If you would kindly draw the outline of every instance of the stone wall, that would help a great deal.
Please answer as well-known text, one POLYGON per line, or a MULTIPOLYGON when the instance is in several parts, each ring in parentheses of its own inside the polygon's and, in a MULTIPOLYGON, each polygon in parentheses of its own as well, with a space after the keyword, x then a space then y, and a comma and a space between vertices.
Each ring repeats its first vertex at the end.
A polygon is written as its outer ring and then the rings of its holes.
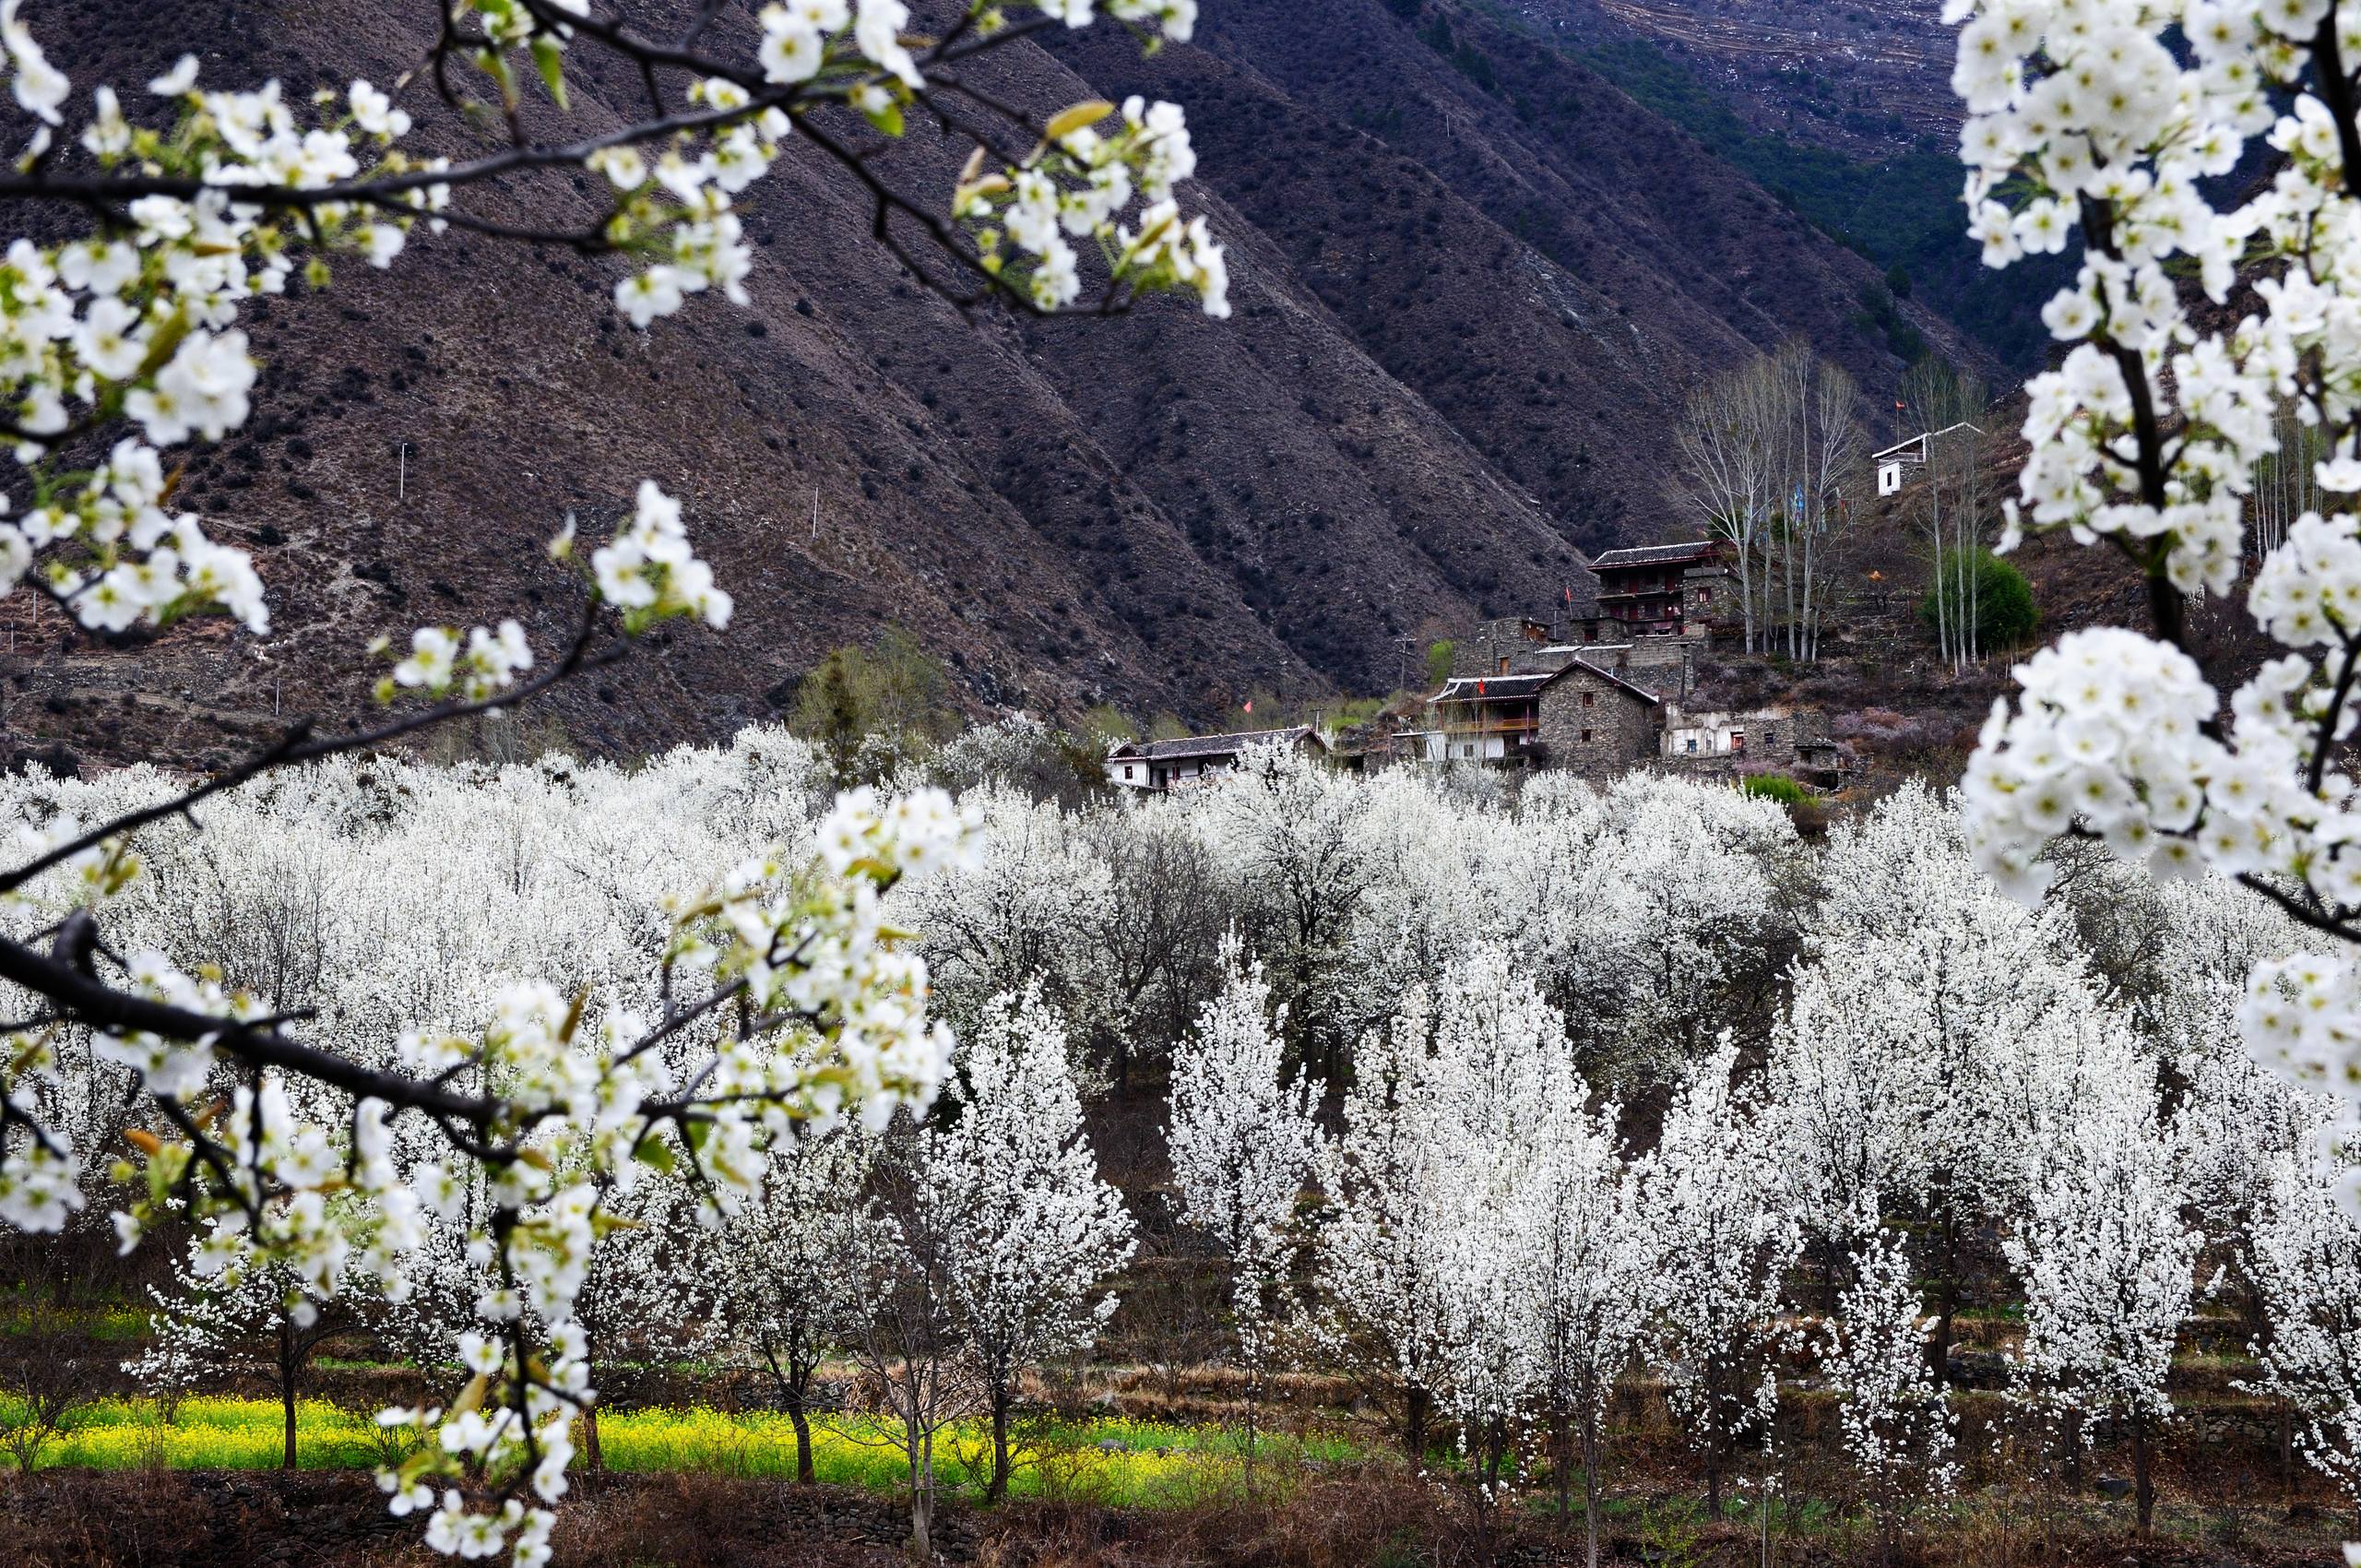
POLYGON ((1602 670, 1606 670, 1662 698, 1679 699, 1694 684, 1694 661, 1704 642, 1700 638, 1665 636, 1617 642, 1557 644, 1523 652, 1512 660, 1512 672, 1554 672, 1577 659, 1602 670))
POLYGON ((1817 709, 1777 707, 1742 711, 1688 711, 1668 704, 1662 716, 1662 759, 1667 767, 1688 774, 1794 773, 1801 765, 1798 747, 1828 741, 1827 717, 1817 709), (1732 728, 1745 732, 1745 750, 1738 752, 1714 749, 1714 739, 1732 728), (1692 728, 1701 730, 1699 752, 1692 754, 1681 749, 1680 731, 1692 728))
POLYGON ((1586 668, 1575 667, 1543 689, 1538 701, 1537 765, 1597 777, 1617 775, 1656 756, 1658 708, 1612 680, 1586 668))

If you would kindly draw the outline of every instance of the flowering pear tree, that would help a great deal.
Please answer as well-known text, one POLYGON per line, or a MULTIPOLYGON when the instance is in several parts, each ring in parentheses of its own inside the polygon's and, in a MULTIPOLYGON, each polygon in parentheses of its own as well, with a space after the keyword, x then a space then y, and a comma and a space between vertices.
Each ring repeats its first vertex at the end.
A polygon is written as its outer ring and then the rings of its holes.
POLYGON ((814 1377, 830 1348, 848 1342, 860 1312, 858 1261, 864 1255, 867 1213, 860 1196, 875 1156, 875 1143, 848 1125, 773 1151, 762 1194, 743 1205, 698 1255, 711 1288, 713 1316, 707 1330, 717 1348, 749 1345, 760 1359, 795 1432, 798 1481, 815 1480, 810 1425, 814 1377))
POLYGON ((2361 1507, 2361 1223, 2338 1203, 2337 1188, 2310 1158, 2289 1154, 2277 1160, 2267 1196, 2248 1232, 2245 1263, 2261 1302, 2267 1332, 2249 1348, 2261 1371, 2248 1384, 2254 1391, 2285 1399, 2296 1417, 2296 1440, 2308 1463, 2333 1482, 2351 1503, 2361 1507))
POLYGON ((993 1455, 988 1499, 1005 1497, 1010 1477, 1009 1426, 1019 1374, 1042 1360, 1088 1348, 1117 1306, 1117 1296, 1102 1288, 1133 1256, 1133 1224, 1115 1188, 1098 1177, 1068 1063, 1065 1031, 1036 988, 987 1003, 977 1029, 961 1047, 956 1081, 956 1115, 945 1126, 922 1129, 917 1146, 919 1182, 944 1196, 947 1277, 991 1420, 993 1455))
POLYGON ((1479 1510, 1497 1503, 1512 1454, 1510 1443, 1538 1381, 1538 1214, 1528 1189, 1553 1108, 1582 1099, 1562 1022, 1507 948, 1480 942, 1448 970, 1434 996, 1414 986, 1388 1028, 1365 1038, 1345 1104, 1345 1133, 1330 1149, 1325 1183, 1335 1213, 1319 1234, 1318 1276, 1325 1300, 1319 1328, 1329 1348, 1402 1402, 1404 1447, 1414 1465, 1423 1465, 1433 1416, 1450 1417, 1466 1451, 1479 1510))
MULTIPOLYGON (((204 84, 194 54, 131 96, 101 83, 69 125, 73 84, 48 60, 18 0, 0 0, 0 51, 24 125, 0 198, 79 213, 87 229, 61 244, 16 239, 0 263, 0 425, 22 473, 0 535, 0 592, 39 595, 70 625, 105 633, 218 611, 259 633, 269 614, 253 563, 175 503, 176 445, 222 440, 248 419, 257 377, 239 311, 250 297, 326 284, 342 260, 393 266, 421 225, 628 257, 615 305, 641 327, 704 291, 741 300, 751 258, 733 199, 783 156, 830 160, 869 196, 873 235, 924 283, 967 304, 999 299, 1022 311, 1117 310, 1148 291, 1180 288, 1228 314, 1222 250, 1175 196, 1195 160, 1177 106, 1084 102, 1037 124, 969 79, 979 58, 1034 31, 1095 20, 1092 0, 963 10, 940 36, 913 37, 902 0, 830 0, 760 10, 751 56, 715 47, 718 4, 664 37, 588 0, 466 0, 442 10, 430 60, 394 84, 322 92, 204 84), (587 50, 645 84, 645 110, 621 125, 558 141, 527 128, 528 94, 565 110, 568 75, 587 50), (899 189, 856 126, 896 138, 915 114, 975 145, 945 204, 899 189), (577 170, 599 182, 577 223, 533 230, 492 215, 504 194, 533 184, 569 189, 577 170), (414 151, 420 116, 442 113, 464 136, 488 90, 505 142, 462 158, 414 151), (1075 240, 1096 245, 1097 299, 1086 303, 1075 240)), ((437 1550, 540 1562, 564 1486, 571 1419, 593 1398, 575 1305, 608 1197, 670 1158, 725 1213, 759 1187, 765 1149, 794 1123, 927 1104, 946 1063, 948 1039, 926 1020, 924 966, 876 915, 884 890, 965 850, 967 829, 941 795, 848 799, 821 827, 815 857, 756 856, 674 907, 647 1013, 525 981, 475 1019, 407 1030, 388 1061, 364 1061, 306 1037, 303 1014, 109 941, 107 905, 138 880, 137 833, 290 766, 387 746, 433 726, 520 705, 675 619, 726 626, 733 606, 690 543, 679 504, 650 480, 613 537, 581 557, 570 522, 550 552, 579 576, 577 631, 563 649, 534 649, 519 626, 421 626, 384 643, 386 719, 346 730, 303 719, 241 764, 132 811, 91 823, 60 814, 30 826, 0 878, 0 900, 41 899, 66 913, 0 934, 7 1022, 0 1059, 0 1220, 54 1230, 84 1202, 85 1146, 47 1113, 69 1035, 136 1075, 149 1118, 119 1170, 137 1189, 115 1222, 126 1246, 169 1205, 228 1228, 266 1262, 325 1291, 357 1250, 389 1287, 424 1235, 420 1216, 484 1167, 492 1202, 474 1229, 495 1281, 478 1297, 471 1382, 453 1407, 407 1418, 435 1439, 386 1479, 397 1512, 424 1511, 437 1550), (430 1127, 444 1152, 400 1168, 397 1129, 430 1127), (342 1216, 371 1213, 365 1241, 342 1216)), ((1109 11, 1152 41, 1190 35, 1192 0, 1112 0, 1109 11)))
POLYGON ((1801 1250, 1803 1231, 1786 1197, 1782 1149, 1766 1108, 1742 1099, 1730 1086, 1737 1047, 1726 1039, 1697 1066, 1667 1111, 1659 1145, 1639 1166, 1639 1207, 1651 1244, 1657 1308, 1645 1353, 1665 1381, 1667 1399, 1705 1470, 1710 1516, 1721 1517, 1724 1479, 1746 1443, 1770 1443, 1778 1407, 1777 1369, 1795 1338, 1785 1307, 1786 1274, 1801 1250))
POLYGON ((968 1353, 966 1315, 959 1283, 959 1171, 921 1156, 919 1131, 901 1114, 890 1124, 871 1185, 853 1289, 860 1305, 849 1344, 859 1370, 908 1468, 912 1554, 930 1562, 939 1484, 933 1458, 939 1439, 953 1422, 972 1415, 982 1400, 978 1360, 968 1353))
POLYGON ((173 1289, 152 1291, 158 1310, 150 1315, 151 1347, 125 1367, 169 1408, 203 1375, 256 1369, 267 1373, 280 1397, 283 1428, 282 1468, 297 1467, 297 1403, 303 1375, 320 1347, 360 1327, 357 1314, 366 1299, 357 1278, 339 1276, 320 1288, 260 1255, 241 1236, 216 1224, 193 1246, 187 1261, 173 1260, 173 1289))
POLYGON ((1933 1320, 1920 1315, 1921 1303, 1904 1239, 1879 1225, 1873 1197, 1865 1194, 1857 1212, 1849 1282, 1839 1293, 1835 1312, 1822 1329, 1819 1348, 1825 1379, 1838 1398, 1845 1453, 1863 1482, 1889 1561, 1896 1526, 1911 1503, 1948 1493, 1956 1483, 1957 1467, 1951 1459, 1956 1420, 1946 1405, 1941 1385, 1929 1372, 1925 1346, 1933 1320))
POLYGON ((2156 1124, 2153 1087, 2134 1083, 2115 1093, 2094 1096, 2079 1117, 2059 1123, 2046 1167, 2031 1189, 2028 1211, 2005 1245, 2025 1291, 2025 1334, 2012 1370, 2029 1396, 2071 1415, 2079 1430, 2075 1441, 2090 1441, 2092 1421, 2116 1422, 2130 1438, 2138 1527, 2145 1534, 2153 1515, 2152 1453, 2156 1425, 2173 1414, 2165 1382, 2178 1330, 2191 1310, 2200 1234, 2182 1218, 2186 1195, 2170 1163, 2170 1142, 2156 1124))
POLYGON ((1222 943, 1223 990, 1203 1008, 1194 1030, 1176 1048, 1171 1080, 1169 1146, 1182 1222, 1208 1237, 1230 1262, 1232 1310, 1242 1356, 1257 1373, 1271 1353, 1273 1327, 1284 1309, 1279 1295, 1293 1250, 1292 1228, 1299 1201, 1322 1165, 1322 1136, 1316 1118, 1323 1086, 1300 1074, 1288 1082, 1281 1017, 1275 1016, 1262 966, 1246 960, 1234 932, 1222 943))
POLYGON ((1443 1376, 1434 1239, 1427 1208, 1429 1168, 1441 1155, 1426 1141, 1421 1086, 1432 1028, 1431 1005, 1423 991, 1413 991, 1387 1027, 1363 1037, 1345 1097, 1343 1133, 1325 1147, 1323 1185, 1335 1212, 1317 1235, 1317 1270, 1322 1300, 1314 1328, 1322 1346, 1384 1397, 1399 1400, 1404 1453, 1414 1468, 1425 1466, 1436 1396, 1443 1376))
POLYGON ((1538 1210, 1530 1201, 1537 1157, 1558 1110, 1584 1099, 1562 1022, 1508 947, 1480 942, 1446 973, 1437 998, 1432 1048, 1422 1063, 1415 1101, 1429 1155, 1422 1166, 1422 1225, 1431 1252, 1442 1408, 1455 1420, 1480 1516, 1503 1501, 1516 1428, 1526 1415, 1541 1374, 1538 1210))
POLYGON ((1372 875, 1356 818, 1362 801, 1348 781, 1292 748, 1273 744, 1250 748, 1240 764, 1214 782, 1196 820, 1243 898, 1246 933, 1268 963, 1277 994, 1287 1004, 1290 1043, 1310 1068, 1332 1081, 1340 1076, 1341 1055, 1358 1008, 1348 1004, 1357 980, 1346 963, 1353 921, 1372 875))
POLYGON ((1608 1398, 1631 1359, 1654 1306, 1655 1287, 1647 1234, 1641 1226, 1631 1172, 1615 1146, 1616 1106, 1587 1111, 1576 1078, 1568 1096, 1546 1107, 1524 1194, 1536 1297, 1534 1302, 1535 1407, 1548 1425, 1560 1520, 1569 1513, 1572 1471, 1579 1451, 1584 1495, 1585 1564, 1596 1568, 1598 1554, 1597 1472, 1601 1448, 1600 1426, 1608 1398))

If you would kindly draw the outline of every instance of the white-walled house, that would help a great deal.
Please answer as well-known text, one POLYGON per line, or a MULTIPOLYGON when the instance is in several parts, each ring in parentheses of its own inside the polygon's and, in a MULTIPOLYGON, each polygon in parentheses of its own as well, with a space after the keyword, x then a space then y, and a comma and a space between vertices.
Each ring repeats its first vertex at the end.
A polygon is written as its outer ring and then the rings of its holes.
POLYGON ((1871 461, 1877 471, 1877 495, 1887 498, 1902 491, 1910 469, 1924 467, 1930 459, 1934 444, 1961 433, 1982 436, 1981 428, 1968 422, 1961 422, 1938 431, 1921 434, 1872 455, 1871 461))
POLYGON ((1307 725, 1285 728, 1180 738, 1168 741, 1122 742, 1111 747, 1104 763, 1109 782, 1116 787, 1159 790, 1188 784, 1236 766, 1242 754, 1252 745, 1276 743, 1298 746, 1325 759, 1329 749, 1317 731, 1307 725))

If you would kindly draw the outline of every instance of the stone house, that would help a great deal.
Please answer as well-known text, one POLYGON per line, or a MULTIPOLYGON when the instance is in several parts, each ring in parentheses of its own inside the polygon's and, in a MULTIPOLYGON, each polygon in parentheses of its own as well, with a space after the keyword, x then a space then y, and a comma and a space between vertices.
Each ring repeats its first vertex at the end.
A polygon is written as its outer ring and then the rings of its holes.
POLYGON ((1531 762, 1530 750, 1538 729, 1538 691, 1553 678, 1548 671, 1454 676, 1429 701, 1430 727, 1413 733, 1414 755, 1430 764, 1518 766, 1531 762))
POLYGON ((1548 678, 1536 694, 1536 722, 1531 749, 1536 765, 1596 777, 1613 776, 1644 763, 1655 754, 1664 699, 1626 677, 1576 659, 1548 678))
POLYGON ((1589 568, 1598 580, 1596 618, 1583 624, 1584 641, 1620 640, 1709 633, 1717 622, 1726 621, 1736 602, 1726 541, 1711 539, 1680 543, 1610 550, 1594 558, 1589 568))
POLYGON ((1656 754, 1656 712, 1663 699, 1625 675, 1581 658, 1568 657, 1547 670, 1453 679, 1430 702, 1430 726, 1418 734, 1418 754, 1429 763, 1475 766, 1563 767, 1591 774, 1612 774, 1648 761, 1656 754))
POLYGON ((1816 710, 1782 705, 1747 710, 1690 710, 1674 702, 1665 709, 1661 732, 1661 756, 1667 765, 1685 770, 1706 772, 1784 772, 1815 780, 1836 772, 1842 761, 1838 746, 1828 735, 1825 716, 1816 710))

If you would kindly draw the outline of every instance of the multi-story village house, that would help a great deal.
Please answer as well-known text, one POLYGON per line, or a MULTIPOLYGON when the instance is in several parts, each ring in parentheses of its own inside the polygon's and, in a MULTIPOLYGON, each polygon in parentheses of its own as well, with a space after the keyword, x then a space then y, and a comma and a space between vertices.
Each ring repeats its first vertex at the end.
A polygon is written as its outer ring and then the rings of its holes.
POLYGON ((1560 639, 1543 623, 1524 619, 1489 622, 1454 651, 1454 673, 1429 701, 1427 727, 1407 736, 1414 754, 1431 764, 1566 768, 1600 777, 1646 766, 1689 772, 1781 771, 1829 785, 1839 779, 1843 754, 1815 711, 1781 706, 1736 712, 1692 707, 1699 659, 1716 629, 1727 629, 1736 597, 1720 540, 1611 551, 1596 558, 1596 612, 1572 620, 1560 639))
POLYGON ((1724 617, 1734 600, 1726 540, 1706 540, 1682 543, 1610 550, 1595 558, 1590 568, 1598 579, 1596 622, 1584 624, 1584 642, 1619 641, 1626 637, 1707 634, 1724 617))

